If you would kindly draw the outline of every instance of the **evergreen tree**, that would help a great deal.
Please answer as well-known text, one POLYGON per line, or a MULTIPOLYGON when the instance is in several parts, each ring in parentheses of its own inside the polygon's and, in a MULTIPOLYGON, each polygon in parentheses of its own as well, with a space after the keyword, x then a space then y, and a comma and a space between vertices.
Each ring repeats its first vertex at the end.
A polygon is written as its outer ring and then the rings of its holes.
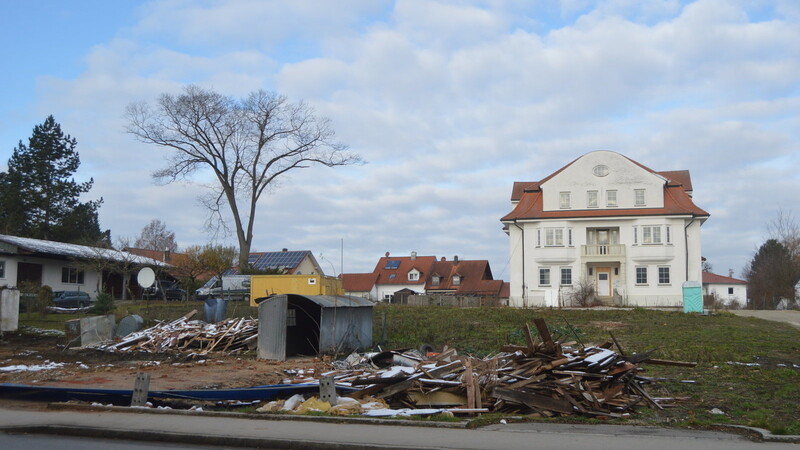
POLYGON ((77 141, 69 135, 65 135, 52 115, 40 125, 35 126, 27 146, 20 141, 8 162, 8 172, 0 175, 0 196, 5 212, 0 214, 0 230, 6 234, 67 242, 95 243, 108 236, 100 231, 97 212, 103 199, 81 203, 78 197, 92 188, 93 180, 81 183, 76 182, 73 175, 80 165, 79 155, 75 149, 77 141))
POLYGON ((795 285, 800 277, 792 259, 790 251, 782 244, 774 239, 769 239, 761 246, 745 269, 745 276, 748 282, 748 294, 753 303, 753 307, 759 309, 774 309, 781 299, 794 300, 795 290, 795 285))

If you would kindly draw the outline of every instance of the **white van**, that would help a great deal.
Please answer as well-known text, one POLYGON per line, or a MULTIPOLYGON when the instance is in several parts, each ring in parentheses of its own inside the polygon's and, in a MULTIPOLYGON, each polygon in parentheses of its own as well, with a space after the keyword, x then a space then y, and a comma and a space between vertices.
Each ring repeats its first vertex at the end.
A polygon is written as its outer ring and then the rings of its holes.
POLYGON ((224 298, 228 299, 248 301, 250 296, 250 275, 223 275, 221 282, 217 276, 213 277, 203 286, 195 291, 195 295, 197 300, 203 301, 209 298, 224 298))

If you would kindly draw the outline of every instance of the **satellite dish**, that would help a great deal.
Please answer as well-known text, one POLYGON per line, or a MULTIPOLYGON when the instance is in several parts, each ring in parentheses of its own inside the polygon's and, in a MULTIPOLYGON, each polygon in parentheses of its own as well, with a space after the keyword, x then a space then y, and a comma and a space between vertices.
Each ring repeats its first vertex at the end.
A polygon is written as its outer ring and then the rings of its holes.
POLYGON ((154 284, 155 280, 155 273, 150 267, 146 267, 141 269, 138 273, 137 278, 138 284, 143 288, 149 288, 154 284))

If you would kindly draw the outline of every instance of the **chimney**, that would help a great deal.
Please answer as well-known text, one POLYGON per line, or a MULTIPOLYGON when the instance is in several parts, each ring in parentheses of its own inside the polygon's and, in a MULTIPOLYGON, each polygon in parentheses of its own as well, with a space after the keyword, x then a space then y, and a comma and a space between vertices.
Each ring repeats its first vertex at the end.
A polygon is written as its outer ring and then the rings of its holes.
POLYGON ((455 254, 453 259, 454 265, 458 265, 459 260, 457 254, 456 256, 455 254))
POLYGON ((416 260, 417 254, 416 250, 411 252, 411 257, 409 258, 413 261, 416 260))
POLYGON ((444 261, 442 262, 446 261, 446 257, 442 256, 440 259, 440 261, 444 261))
POLYGON ((389 257, 390 256, 390 252, 387 251, 385 254, 385 257, 389 257))
POLYGON ((729 269, 728 274, 729 272, 729 277, 731 277, 732 279, 734 272, 734 270, 733 269, 729 269))
POLYGON ((165 248, 163 256, 163 261, 167 263, 170 258, 170 252, 169 248, 165 248))
POLYGON ((283 252, 288 252, 288 249, 287 248, 283 248, 282 251, 283 252))

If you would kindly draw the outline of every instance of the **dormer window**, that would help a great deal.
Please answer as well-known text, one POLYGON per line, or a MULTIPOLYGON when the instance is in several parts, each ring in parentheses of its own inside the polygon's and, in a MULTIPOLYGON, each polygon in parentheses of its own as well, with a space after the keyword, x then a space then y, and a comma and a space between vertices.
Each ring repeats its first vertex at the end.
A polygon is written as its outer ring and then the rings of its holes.
POLYGON ((420 272, 416 269, 413 269, 408 272, 408 280, 411 281, 418 281, 420 276, 420 272))
POLYGON ((635 206, 645 206, 646 204, 645 189, 636 189, 634 190, 635 198, 635 206))
POLYGON ((440 282, 440 278, 438 275, 434 275, 432 278, 432 285, 435 286, 439 286, 440 282))
POLYGON ((455 275, 454 274, 452 283, 455 287, 456 286, 460 285, 461 277, 460 275, 455 275))

